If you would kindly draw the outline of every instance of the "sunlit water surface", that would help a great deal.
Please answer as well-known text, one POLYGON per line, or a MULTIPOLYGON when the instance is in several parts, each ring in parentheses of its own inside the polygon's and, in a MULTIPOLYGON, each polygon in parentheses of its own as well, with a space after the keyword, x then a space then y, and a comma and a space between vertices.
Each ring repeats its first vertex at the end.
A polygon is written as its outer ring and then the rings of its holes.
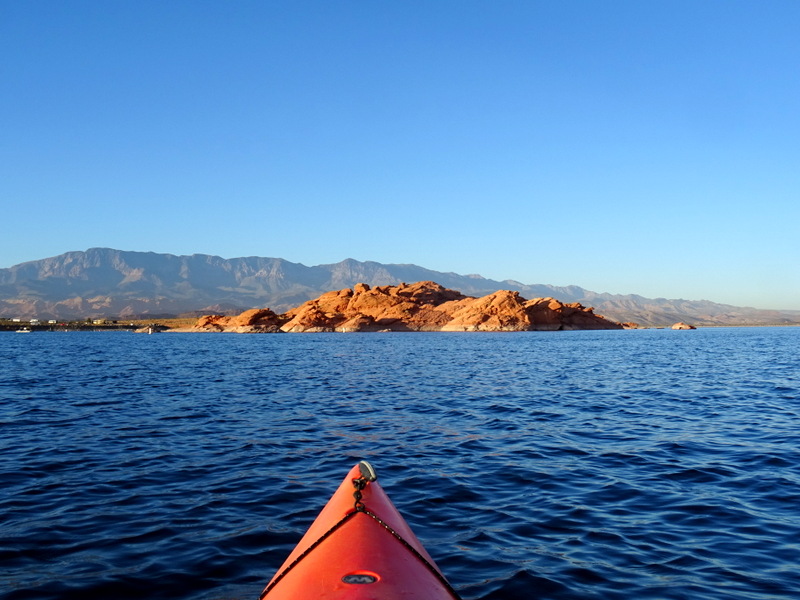
POLYGON ((383 486, 464 599, 800 599, 800 328, 727 328, 723 329, 481 334, 297 334, 273 335, 84 333, 0 334, 0 599, 134 598, 203 600, 255 599, 354 462, 365 457, 376 466, 383 486))

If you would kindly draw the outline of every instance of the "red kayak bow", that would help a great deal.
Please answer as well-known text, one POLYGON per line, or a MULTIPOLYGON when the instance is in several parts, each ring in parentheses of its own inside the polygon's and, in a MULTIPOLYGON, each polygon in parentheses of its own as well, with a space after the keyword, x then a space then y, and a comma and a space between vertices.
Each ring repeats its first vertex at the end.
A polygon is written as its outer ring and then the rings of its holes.
POLYGON ((362 461, 352 469, 298 544, 261 594, 260 600, 346 599, 351 600, 405 600, 414 599, 437 600, 461 600, 376 480, 377 476, 369 463, 362 461))

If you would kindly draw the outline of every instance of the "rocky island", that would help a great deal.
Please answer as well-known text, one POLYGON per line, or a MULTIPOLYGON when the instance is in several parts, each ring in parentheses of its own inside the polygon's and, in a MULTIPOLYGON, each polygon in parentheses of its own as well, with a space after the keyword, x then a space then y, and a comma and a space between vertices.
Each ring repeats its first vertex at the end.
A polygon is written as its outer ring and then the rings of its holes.
POLYGON ((362 283, 350 288, 328 292, 282 314, 277 314, 268 308, 248 310, 237 316, 207 315, 199 318, 195 326, 181 331, 221 331, 245 333, 297 332, 449 331, 538 331, 624 329, 623 325, 599 315, 578 303, 564 303, 552 298, 536 298, 527 300, 514 291, 501 290, 479 298, 467 296, 431 281, 372 287, 362 283))

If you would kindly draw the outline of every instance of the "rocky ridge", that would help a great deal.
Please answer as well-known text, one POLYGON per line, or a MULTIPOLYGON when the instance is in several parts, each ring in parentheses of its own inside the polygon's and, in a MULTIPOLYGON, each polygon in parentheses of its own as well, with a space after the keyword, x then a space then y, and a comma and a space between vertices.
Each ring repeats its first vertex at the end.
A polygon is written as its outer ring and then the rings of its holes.
POLYGON ((360 281, 372 286, 398 285, 402 281, 435 281, 446 287, 476 297, 492 294, 498 289, 516 291, 528 298, 554 297, 563 302, 592 306, 608 318, 621 322, 635 322, 648 327, 665 327, 681 320, 701 326, 728 325, 800 325, 800 311, 772 311, 726 305, 703 300, 667 299, 593 292, 577 286, 564 287, 539 284, 525 284, 512 280, 496 281, 479 276, 433 271, 416 265, 363 262, 349 259, 333 264, 307 266, 277 258, 247 257, 229 259, 201 254, 187 256, 93 248, 0 269, 0 317, 75 320, 90 318, 123 319, 150 319, 213 314, 237 315, 250 308, 269 306, 276 312, 283 313, 330 290, 352 288, 360 281))
POLYGON ((501 290, 479 298, 467 296, 431 281, 372 287, 362 282, 351 288, 328 292, 280 315, 269 309, 251 309, 235 317, 204 315, 190 331, 221 331, 247 333, 270 332, 359 332, 392 331, 541 331, 603 329, 622 329, 623 325, 605 318, 578 303, 564 303, 552 298, 535 298, 528 301, 515 291, 501 290))

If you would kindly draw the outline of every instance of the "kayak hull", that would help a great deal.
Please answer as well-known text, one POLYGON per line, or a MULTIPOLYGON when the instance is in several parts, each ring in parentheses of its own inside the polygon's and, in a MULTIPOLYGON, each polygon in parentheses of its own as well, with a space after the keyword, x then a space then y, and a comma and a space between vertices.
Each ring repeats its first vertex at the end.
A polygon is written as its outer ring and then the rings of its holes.
POLYGON ((350 472, 265 589, 261 600, 341 599, 356 600, 366 599, 396 600, 402 599, 453 600, 459 598, 377 481, 363 482, 360 510, 356 508, 354 482, 363 476, 358 464, 350 472))

